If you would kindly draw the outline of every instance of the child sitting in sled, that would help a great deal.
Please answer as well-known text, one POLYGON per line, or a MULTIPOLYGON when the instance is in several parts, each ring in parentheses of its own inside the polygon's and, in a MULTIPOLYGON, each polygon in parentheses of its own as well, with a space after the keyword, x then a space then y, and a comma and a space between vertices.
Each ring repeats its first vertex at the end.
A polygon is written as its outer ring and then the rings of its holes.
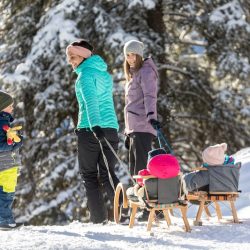
MULTIPOLYGON (((235 161, 233 157, 226 154, 225 153, 227 149, 227 145, 226 143, 223 143, 207 147, 202 153, 202 158, 203 162, 202 167, 205 168, 213 167, 218 166, 230 166, 235 164, 235 161)), ((198 170, 183 175, 182 180, 184 193, 186 194, 191 191, 209 191, 209 185, 210 181, 209 172, 210 171, 198 170)))
POLYGON ((159 190, 160 182, 163 180, 172 178, 177 177, 180 171, 180 166, 178 161, 175 156, 171 154, 167 154, 163 148, 158 148, 160 149, 155 149, 149 152, 148 155, 147 168, 139 171, 138 174, 140 176, 152 176, 153 178, 144 179, 142 178, 137 178, 137 184, 133 187, 129 188, 126 193, 127 193, 128 198, 134 201, 142 201, 143 198, 146 197, 146 193, 145 186, 147 186, 147 191, 150 199, 154 199, 158 200, 158 196, 159 192, 165 191, 163 190, 159 190))

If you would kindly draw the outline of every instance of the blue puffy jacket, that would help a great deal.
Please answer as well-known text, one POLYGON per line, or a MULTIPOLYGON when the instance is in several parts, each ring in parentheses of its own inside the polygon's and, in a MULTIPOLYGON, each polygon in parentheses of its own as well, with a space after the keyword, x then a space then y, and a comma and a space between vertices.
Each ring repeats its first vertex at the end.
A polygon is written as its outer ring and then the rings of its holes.
POLYGON ((93 55, 85 60, 74 70, 78 75, 78 77, 75 84, 75 88, 77 99, 79 106, 78 123, 77 128, 91 128, 95 126, 99 126, 103 128, 113 128, 118 130, 118 125, 117 118, 115 112, 113 98, 113 83, 111 75, 107 71, 107 65, 101 57, 97 55, 93 55))

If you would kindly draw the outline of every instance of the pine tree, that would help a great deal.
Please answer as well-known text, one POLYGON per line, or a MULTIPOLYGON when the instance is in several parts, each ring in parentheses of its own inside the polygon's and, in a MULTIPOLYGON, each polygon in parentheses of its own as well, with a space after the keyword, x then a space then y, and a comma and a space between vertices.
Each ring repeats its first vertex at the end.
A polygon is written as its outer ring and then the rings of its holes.
MULTIPOLYGON (((163 129, 176 154, 185 165, 192 167, 201 157, 200 151, 208 145, 225 141, 229 144, 230 154, 249 144, 249 90, 247 81, 249 77, 249 55, 247 46, 250 32, 249 4, 245 1, 228 1, 224 0, 192 1, 148 0, 112 1, 108 0, 90 1, 85 0, 29 1, 2 0, 0 9, 3 14, 0 18, 1 27, 0 32, 0 74, 1 88, 14 94, 17 106, 15 111, 16 123, 24 125, 25 142, 21 152, 23 163, 17 195, 16 215, 21 220, 26 220, 34 224, 60 223, 77 219, 83 221, 87 220, 85 191, 78 174, 77 151, 77 141, 73 131, 76 124, 78 110, 74 90, 74 83, 76 76, 66 61, 65 49, 68 44, 78 38, 84 38, 93 43, 96 53, 104 57, 114 78, 114 88, 115 104, 120 126, 120 142, 119 157, 126 162, 126 154, 123 144, 123 109, 124 105, 123 44, 130 39, 137 39, 145 43, 145 57, 151 55, 159 69, 160 78, 158 99, 159 120, 163 125, 163 129)), ((116 169, 121 176, 123 171, 121 166, 116 169)))
MULTIPOLYGON (((13 39, 13 52, 20 46, 16 41, 22 43, 27 40, 24 53, 20 54, 20 60, 11 60, 11 65, 5 65, 2 71, 3 77, 3 86, 6 90, 13 89, 20 111, 20 121, 23 121, 25 141, 22 151, 23 168, 19 179, 18 206, 16 213, 20 220, 25 220, 35 224, 59 222, 86 217, 85 192, 78 174, 78 166, 76 162, 76 139, 73 132, 73 119, 77 111, 74 90, 73 77, 66 65, 65 48, 68 42, 64 39, 74 39, 79 34, 76 27, 77 23, 71 20, 75 14, 81 18, 79 3, 63 1, 48 1, 42 6, 38 0, 31 6, 26 3, 21 6, 6 21, 5 44, 9 50, 3 52, 4 56, 11 57, 13 54, 11 50, 12 46, 10 38, 12 33, 20 39, 13 39), (8 20, 12 25, 18 17, 29 20, 35 29, 28 34, 23 31, 24 26, 7 29, 8 20), (35 16, 34 11, 40 14, 35 16)), ((9 8, 13 11, 14 1, 10 3, 9 8)), ((19 19, 16 25, 22 23, 19 19)))
MULTIPOLYGON (((19 120, 24 122, 25 136, 26 140, 22 152, 24 165, 21 178, 19 180, 20 185, 16 213, 21 220, 27 220, 35 224, 50 223, 78 219, 84 219, 86 204, 80 205, 84 201, 85 193, 78 175, 78 165, 76 161, 76 139, 72 132, 76 121, 77 107, 74 92, 74 84, 75 76, 66 65, 65 49, 68 44, 77 38, 88 38, 94 45, 97 52, 105 58, 110 66, 110 72, 114 74, 116 96, 122 96, 124 78, 121 77, 123 56, 122 48, 125 41, 133 37, 142 40, 146 46, 146 53, 154 52, 157 62, 157 57, 164 52, 164 43, 161 38, 159 30, 153 31, 155 27, 149 27, 148 22, 152 17, 152 10, 157 7, 153 0, 149 6, 146 2, 129 2, 119 1, 115 4, 110 1, 48 1, 42 6, 38 1, 31 7, 40 14, 34 19, 32 14, 27 7, 28 2, 24 3, 16 13, 21 18, 24 12, 34 27, 27 36, 28 45, 18 61, 11 60, 9 65, 5 65, 1 70, 4 90, 10 87, 16 88, 15 96, 20 104, 19 120), (139 16, 132 14, 138 12, 139 16)), ((3 33, 7 39, 1 42, 8 48, 12 46, 8 39, 15 30, 11 27, 3 33)), ((120 113, 123 105, 117 97, 117 108, 122 131, 123 115, 120 113)), ((20 36, 20 43, 26 39, 22 29, 18 28, 15 31, 16 36, 20 36)), ((1 55, 11 57, 11 53, 2 50, 1 55)), ((15 16, 13 14, 6 22, 14 23, 15 16)), ((12 11, 14 1, 10 3, 9 7, 12 11)))
POLYGON ((206 146, 225 141, 229 143, 229 153, 232 153, 249 144, 249 110, 249 98, 244 91, 247 86, 247 80, 249 76, 249 55, 245 45, 249 39, 249 25, 244 14, 245 9, 239 1, 166 1, 165 15, 167 31, 171 36, 172 42, 168 45, 171 50, 169 61, 170 65, 164 66, 167 70, 169 79, 165 94, 169 96, 167 104, 171 109, 170 119, 170 134, 179 155, 188 166, 195 166, 192 160, 202 158, 200 153, 206 146))

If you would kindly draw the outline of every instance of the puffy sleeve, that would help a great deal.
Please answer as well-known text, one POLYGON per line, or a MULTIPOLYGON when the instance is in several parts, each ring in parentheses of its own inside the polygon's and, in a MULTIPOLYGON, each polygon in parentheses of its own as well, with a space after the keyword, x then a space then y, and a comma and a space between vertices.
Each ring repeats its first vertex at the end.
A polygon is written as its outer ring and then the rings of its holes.
POLYGON ((83 75, 83 73, 82 72, 79 78, 80 88, 80 92, 84 101, 84 104, 86 108, 87 116, 90 125, 92 129, 92 127, 100 125, 100 115, 99 104, 97 96, 96 84, 94 76, 90 70, 86 69, 83 75))
POLYGON ((156 119, 157 121, 157 89, 158 77, 155 71, 150 67, 145 67, 141 72, 141 85, 143 93, 144 99, 144 104, 148 121, 151 119, 156 119))

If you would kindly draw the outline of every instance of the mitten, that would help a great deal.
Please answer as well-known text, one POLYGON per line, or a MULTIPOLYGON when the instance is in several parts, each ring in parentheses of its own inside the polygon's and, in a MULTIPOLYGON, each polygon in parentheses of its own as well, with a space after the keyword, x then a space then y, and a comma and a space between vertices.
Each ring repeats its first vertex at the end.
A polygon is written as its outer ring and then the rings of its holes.
MULTIPOLYGON (((150 172, 146 169, 142 169, 144 170, 140 170, 138 173, 138 175, 145 176, 150 175, 150 172)), ((143 178, 137 178, 136 182, 137 180, 137 182, 140 186, 144 186, 144 182, 143 178)))
POLYGON ((149 121, 151 125, 152 125, 154 129, 158 129, 162 127, 161 126, 160 122, 154 119, 150 119, 149 121))

